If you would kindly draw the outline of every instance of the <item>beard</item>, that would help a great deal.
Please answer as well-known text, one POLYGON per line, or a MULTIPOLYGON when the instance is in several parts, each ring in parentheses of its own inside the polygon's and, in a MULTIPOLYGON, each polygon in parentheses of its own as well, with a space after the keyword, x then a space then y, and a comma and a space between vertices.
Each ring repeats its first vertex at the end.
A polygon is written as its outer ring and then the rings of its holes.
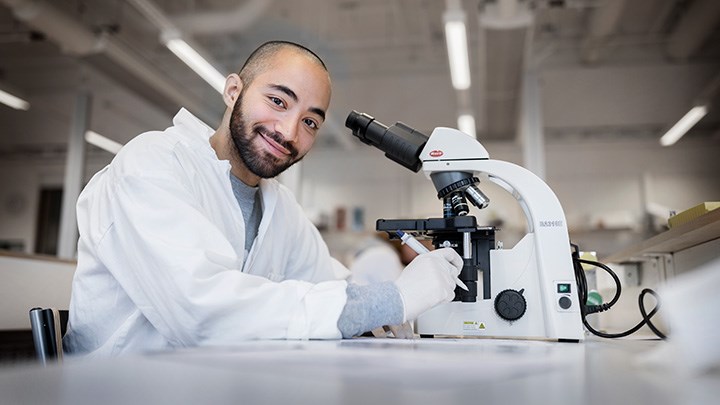
POLYGON ((258 124, 249 129, 245 121, 242 104, 244 89, 236 101, 231 116, 229 127, 232 142, 237 155, 248 169, 254 174, 261 178, 271 178, 275 177, 297 162, 301 160, 303 156, 298 157, 298 150, 283 138, 280 133, 269 131, 265 126, 258 124), (256 139, 264 135, 273 140, 290 152, 286 159, 282 159, 269 153, 256 143, 256 139))

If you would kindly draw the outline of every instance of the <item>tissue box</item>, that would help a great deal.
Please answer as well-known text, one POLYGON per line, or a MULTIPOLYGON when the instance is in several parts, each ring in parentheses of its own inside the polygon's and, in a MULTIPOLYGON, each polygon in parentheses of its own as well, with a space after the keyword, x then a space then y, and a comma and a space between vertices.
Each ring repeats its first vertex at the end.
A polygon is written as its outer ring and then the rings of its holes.
POLYGON ((668 220, 668 224, 669 228, 673 228, 691 221, 715 209, 720 208, 720 202, 705 202, 703 203, 672 216, 668 220))

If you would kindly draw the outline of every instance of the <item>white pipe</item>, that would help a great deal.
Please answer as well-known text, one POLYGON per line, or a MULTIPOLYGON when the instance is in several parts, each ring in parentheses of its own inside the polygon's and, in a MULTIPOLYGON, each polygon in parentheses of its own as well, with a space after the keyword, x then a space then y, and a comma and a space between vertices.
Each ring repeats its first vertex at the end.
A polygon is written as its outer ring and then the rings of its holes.
POLYGON ((152 2, 143 0, 126 0, 159 29, 162 34, 172 31, 176 31, 177 29, 174 23, 152 2))
POLYGON ((203 103, 191 98, 181 91, 177 83, 169 81, 164 73, 162 73, 153 67, 144 63, 138 58, 127 48, 116 41, 110 41, 106 47, 106 53, 117 63, 152 87, 159 91, 169 98, 205 120, 211 125, 218 120, 218 116, 217 112, 209 110, 203 103))
POLYGON ((78 56, 86 56, 90 54, 103 52, 117 64, 180 106, 183 106, 209 123, 214 123, 218 118, 218 114, 209 110, 204 104, 196 100, 180 90, 181 86, 167 79, 166 75, 147 63, 127 47, 111 37, 96 35, 69 16, 46 2, 27 0, 0 0, 0 2, 11 8, 17 18, 29 26, 46 34, 50 40, 54 41, 65 51, 78 56))
POLYGON ((496 30, 509 29, 516 29, 529 27, 533 22, 533 15, 525 4, 520 4, 515 0, 507 0, 497 3, 487 3, 479 16, 479 22, 482 29, 492 29, 496 30))
POLYGON ((10 8, 16 18, 41 31, 58 44, 64 52, 77 55, 87 55, 101 51, 102 46, 97 36, 77 23, 63 12, 44 2, 24 0, 0 0, 4 4, 10 8))
POLYGON ((58 241, 57 256, 64 259, 72 259, 76 257, 78 237, 76 207, 78 198, 83 186, 86 152, 86 146, 84 140, 84 136, 90 120, 92 99, 90 94, 80 92, 76 97, 75 107, 68 142, 62 198, 60 225, 58 233, 58 241))
POLYGON ((498 14, 500 18, 506 20, 511 19, 516 16, 519 12, 518 0, 499 0, 497 4, 498 10, 498 14))
POLYGON ((247 29, 262 16, 272 3, 270 0, 248 0, 233 10, 227 10, 207 12, 195 12, 188 14, 175 16, 171 18, 175 25, 183 32, 191 35, 194 34, 204 35, 221 34, 231 32, 240 32, 247 29))
POLYGON ((160 41, 173 53, 217 91, 222 94, 224 88, 226 75, 217 70, 218 63, 210 59, 205 51, 200 48, 197 44, 190 44, 191 40, 183 37, 183 32, 179 29, 174 24, 152 0, 127 0, 131 4, 155 25, 160 29, 160 41))

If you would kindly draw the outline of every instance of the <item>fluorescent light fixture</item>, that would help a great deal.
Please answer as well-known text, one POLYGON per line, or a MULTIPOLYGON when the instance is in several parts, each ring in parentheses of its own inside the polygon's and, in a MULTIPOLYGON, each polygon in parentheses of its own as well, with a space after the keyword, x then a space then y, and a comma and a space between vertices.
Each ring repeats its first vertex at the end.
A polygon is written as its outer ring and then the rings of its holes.
POLYGON ((458 90, 464 90, 470 88, 470 72, 466 29, 464 19, 447 19, 445 23, 445 32, 452 83, 454 88, 458 90))
POLYGON ((170 39, 165 44, 168 48, 172 52, 208 83, 217 91, 222 94, 224 90, 225 82, 226 78, 194 49, 181 39, 170 39))
POLYGON ((707 114, 709 108, 705 105, 700 105, 694 107, 687 113, 672 127, 661 137, 660 142, 661 146, 669 146, 675 143, 702 118, 707 114))
POLYGON ((89 143, 113 154, 117 154, 123 146, 123 145, 97 133, 93 131, 89 130, 85 134, 85 140, 89 143))
POLYGON ((0 103, 4 104, 12 108, 19 110, 28 110, 30 106, 29 102, 26 101, 14 95, 0 89, 0 103))
POLYGON ((476 138, 476 129, 474 117, 470 114, 463 114, 458 116, 458 129, 462 132, 476 138))

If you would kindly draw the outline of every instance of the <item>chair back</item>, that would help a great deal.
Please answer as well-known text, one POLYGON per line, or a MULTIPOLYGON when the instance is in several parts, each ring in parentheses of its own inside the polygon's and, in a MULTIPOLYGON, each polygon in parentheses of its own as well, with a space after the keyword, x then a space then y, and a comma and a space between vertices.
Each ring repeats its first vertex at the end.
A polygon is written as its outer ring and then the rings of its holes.
POLYGON ((58 362, 62 361, 63 354, 62 345, 62 338, 66 331, 69 312, 66 310, 60 310, 53 308, 32 308, 29 313, 34 344, 38 359, 44 366, 50 362, 58 362))

